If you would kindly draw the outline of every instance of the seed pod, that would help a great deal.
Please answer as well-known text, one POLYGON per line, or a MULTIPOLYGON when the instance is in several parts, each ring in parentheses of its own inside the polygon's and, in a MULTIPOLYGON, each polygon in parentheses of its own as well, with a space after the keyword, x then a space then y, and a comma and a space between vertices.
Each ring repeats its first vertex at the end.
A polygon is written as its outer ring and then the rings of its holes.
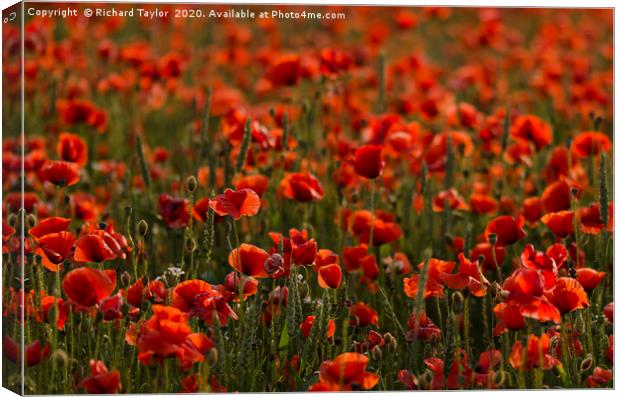
POLYGON ((579 189, 575 187, 571 187, 570 191, 573 197, 576 198, 579 193, 579 189))
POLYGON ((452 311, 455 313, 461 313, 463 309, 463 305, 464 299, 463 295, 460 291, 456 291, 451 295, 452 311))
POLYGON ((196 179, 193 175, 188 177, 187 177, 185 181, 185 186, 186 190, 190 193, 194 192, 196 189, 198 184, 196 179))
POLYGON ((191 238, 190 238, 186 240, 185 247, 186 251, 190 252, 190 253, 195 251, 197 247, 197 245, 195 239, 191 238))
POLYGON ((15 227, 18 219, 16 214, 12 213, 8 216, 8 222, 11 227, 15 227))
POLYGON ((500 370, 495 373, 493 380, 493 382, 496 386, 501 388, 504 384, 507 378, 507 374, 505 370, 500 370))
POLYGON ((148 223, 143 219, 141 220, 140 220, 137 226, 138 233, 141 237, 145 237, 148 232, 148 223))
POLYGON ((398 347, 398 343, 396 339, 391 333, 387 332, 384 335, 384 339, 389 351, 394 352, 396 351, 398 347))
POLYGON ((496 244, 497 240, 497 235, 494 233, 490 233, 488 236, 489 243, 493 246, 496 244))
POLYGON ((592 366, 593 364, 593 358, 591 353, 590 353, 581 361, 580 366, 580 372, 583 373, 587 372, 592 366))
POLYGON ((130 286, 131 282, 131 278, 130 274, 126 271, 124 271, 121 275, 120 279, 123 286, 126 287, 130 286))
POLYGON ((574 323, 573 326, 573 330, 575 330, 579 333, 577 334, 584 334, 586 331, 586 326, 584 318, 581 316, 580 316, 576 318, 574 323))
POLYGON ((219 352, 218 352, 217 348, 213 347, 209 352, 206 358, 210 366, 212 366, 216 364, 218 360, 219 356, 219 352))
POLYGON ((51 358, 52 362, 54 362, 58 368, 62 368, 66 366, 69 362, 69 359, 68 355, 64 350, 60 349, 56 349, 52 354, 51 358))
POLYGON ((27 224, 28 228, 31 228, 35 226, 37 222, 37 217, 33 214, 28 214, 26 218, 26 226, 27 224))
POLYGON ((568 273, 571 278, 577 278, 577 272, 575 268, 573 267, 574 268, 570 268, 568 273))
POLYGON ((426 370, 419 378, 419 385, 420 389, 424 390, 428 390, 432 384, 433 379, 433 375, 431 371, 430 370, 426 370))
POLYGON ((377 345, 371 349, 371 350, 370 354, 372 359, 376 361, 378 361, 382 359, 383 354, 381 348, 377 345))

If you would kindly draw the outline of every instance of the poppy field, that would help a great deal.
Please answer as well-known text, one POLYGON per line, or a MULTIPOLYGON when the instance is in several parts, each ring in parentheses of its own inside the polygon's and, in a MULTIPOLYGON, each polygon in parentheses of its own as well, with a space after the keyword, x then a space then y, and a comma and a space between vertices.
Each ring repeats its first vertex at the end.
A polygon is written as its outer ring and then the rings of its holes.
POLYGON ((24 394, 345 391, 584 388, 613 388, 613 233, 613 14, 611 9, 364 7, 75 4, 76 14, 62 16, 60 4, 26 4, 23 51, 18 20, 3 24, 2 249, 2 387, 24 394), (24 130, 19 117, 23 89, 24 130))

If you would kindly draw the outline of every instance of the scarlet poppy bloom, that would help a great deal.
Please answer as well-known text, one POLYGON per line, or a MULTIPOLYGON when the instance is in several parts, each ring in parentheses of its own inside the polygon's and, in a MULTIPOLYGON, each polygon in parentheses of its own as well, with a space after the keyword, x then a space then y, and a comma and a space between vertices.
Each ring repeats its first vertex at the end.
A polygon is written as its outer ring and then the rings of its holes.
POLYGON ((523 202, 523 209, 522 213, 524 217, 528 222, 532 223, 536 222, 541 218, 543 214, 543 210, 542 199, 538 197, 528 197, 523 202))
POLYGON ((601 153, 611 151, 612 147, 612 143, 609 137, 604 133, 593 131, 586 131, 588 132, 583 132, 577 135, 572 142, 571 151, 576 157, 586 158, 590 156, 597 156, 601 153))
POLYGON ((92 307, 110 295, 114 290, 116 286, 116 277, 115 272, 111 270, 103 271, 97 269, 85 267, 81 267, 72 270, 67 273, 63 279, 62 288, 70 302, 83 307, 92 307))
POLYGON ((390 243, 399 239, 403 233, 401 228, 396 223, 392 221, 384 214, 378 213, 374 215, 369 211, 364 210, 356 211, 352 216, 352 232, 358 239, 360 243, 369 244, 370 234, 372 224, 372 246, 378 246, 390 243))
POLYGON ((123 316, 122 308, 123 304, 123 296, 121 292, 103 299, 99 303, 99 310, 102 314, 103 320, 108 321, 117 320, 122 318, 123 316))
MULTIPOLYGON (((451 273, 456 265, 455 262, 449 261, 445 261, 435 258, 431 258, 428 263, 427 278, 423 295, 424 298, 435 297, 443 298, 444 296, 443 290, 444 288, 439 276, 442 273, 451 273)), ((408 278, 403 278, 403 289, 406 295, 411 298, 417 299, 419 279, 421 275, 417 274, 413 274, 408 278)), ((422 270, 424 266, 424 261, 418 265, 418 269, 422 270)))
POLYGON ((361 261, 368 253, 368 247, 365 243, 360 245, 351 247, 344 247, 342 252, 343 260, 344 265, 347 272, 351 272, 361 268, 361 261))
POLYGON ((268 187, 269 183, 269 179, 267 176, 259 174, 252 175, 240 176, 235 185, 236 190, 249 189, 255 192, 258 196, 262 197, 268 187))
POLYGON ((80 169, 78 164, 65 161, 59 161, 47 160, 39 170, 38 175, 41 181, 43 182, 47 181, 57 186, 65 187, 74 185, 78 183, 80 179, 80 169))
POLYGON ((587 295, 581 284, 575 279, 567 277, 560 277, 556 282, 555 286, 545 293, 546 297, 559 309, 562 314, 568 313, 589 306, 587 295))
POLYGON ((373 325, 378 326, 378 313, 368 305, 362 302, 358 302, 350 307, 350 313, 355 319, 350 320, 352 325, 356 325, 360 327, 364 327, 368 325, 373 325))
POLYGON ((77 386, 86 390, 87 393, 94 394, 112 394, 118 392, 122 387, 120 379, 120 373, 118 370, 110 371, 102 361, 91 359, 89 363, 91 372, 91 374, 83 379, 77 386))
POLYGON ((553 257, 540 251, 536 251, 532 244, 527 244, 520 256, 521 265, 528 268, 539 270, 544 279, 544 288, 546 289, 550 288, 555 284, 558 271, 558 267, 553 257))
POLYGON ((320 267, 332 264, 339 264, 339 256, 331 250, 327 249, 319 249, 315 256, 314 266, 314 270, 317 271, 320 267))
POLYGON ((472 212, 476 214, 489 214, 493 213, 497 210, 498 206, 497 201, 493 198, 487 195, 479 194, 472 194, 470 198, 470 207, 472 212))
POLYGON ((215 197, 214 199, 210 201, 210 208, 214 210, 218 215, 223 216, 230 215, 233 219, 238 220, 243 216, 253 216, 257 214, 260 208, 261 203, 260 198, 252 189, 243 189, 236 191, 227 188, 224 193, 215 197))
POLYGON ((439 274, 439 279, 449 287, 453 289, 462 290, 467 288, 472 295, 479 297, 486 295, 487 285, 489 285, 488 281, 481 272, 477 261, 473 262, 466 258, 462 252, 458 256, 460 264, 459 271, 455 274, 451 274, 443 272, 439 274))
POLYGON ((552 212, 557 212, 571 209, 571 188, 578 187, 574 184, 570 185, 565 179, 550 184, 543 192, 542 197, 542 203, 544 208, 547 213, 552 212))
POLYGON ((513 272, 511 276, 504 281, 503 290, 507 293, 506 302, 517 306, 521 315, 525 317, 532 318, 542 322, 551 321, 558 323, 560 322, 560 311, 543 295, 545 282, 541 271, 531 268, 521 267, 513 272))
POLYGON ((2 219, 2 252, 3 254, 9 252, 10 250, 9 246, 9 242, 11 238, 15 233, 16 232, 14 228, 12 227, 2 219))
POLYGON ((505 247, 495 245, 495 259, 493 258, 492 245, 487 242, 483 242, 477 244, 472 250, 470 256, 472 258, 477 258, 484 257, 482 261, 482 265, 484 270, 496 269, 495 268, 503 263, 505 256, 505 247))
POLYGON ((464 210, 468 209, 467 205, 464 200, 454 188, 448 190, 439 192, 433 199, 433 210, 437 212, 441 212, 445 210, 446 206, 450 209, 455 210, 464 210))
POLYGON ((613 379, 613 372, 608 369, 604 369, 600 367, 596 367, 593 372, 594 373, 586 378, 586 384, 591 388, 600 387, 609 382, 613 379))
POLYGON ((159 280, 154 280, 147 283, 146 287, 144 286, 143 279, 139 278, 134 284, 127 289, 126 301, 134 307, 141 308, 143 300, 151 301, 157 303, 163 303, 165 299, 165 294, 166 290, 163 282, 159 280))
POLYGON ((354 160, 353 162, 355 171, 357 175, 370 179, 375 179, 380 175, 385 165, 385 162, 382 156, 383 147, 378 145, 368 145, 360 147, 356 150, 354 160))
POLYGON ((614 322, 614 303, 613 301, 609 303, 604 307, 603 312, 608 321, 612 323, 614 322))
POLYGON ((53 296, 45 295, 45 291, 42 291, 40 316, 42 321, 49 323, 53 319, 51 316, 53 308, 58 307, 58 312, 56 318, 56 326, 58 330, 63 330, 66 322, 68 318, 68 305, 63 299, 53 296))
POLYGON ((506 215, 500 216, 490 221, 485 228, 485 237, 488 242, 490 234, 495 234, 497 238, 496 245, 503 246, 510 245, 522 239, 526 234, 523 229, 524 223, 524 216, 519 215, 516 219, 511 216, 506 215))
POLYGON ((50 271, 55 272, 59 270, 63 262, 70 257, 74 242, 76 241, 76 236, 70 232, 62 231, 57 233, 46 234, 38 240, 35 253, 41 257, 43 266, 50 271))
POLYGON ((61 160, 74 163, 82 167, 85 166, 88 161, 88 149, 86 143, 80 136, 66 132, 62 132, 59 137, 59 141, 57 145, 57 151, 61 160))
POLYGON ((270 255, 262 249, 250 244, 241 244, 239 248, 235 248, 229 255, 228 260, 228 264, 245 275, 257 278, 264 278, 268 276, 264 266, 270 255))
POLYGON ((494 335, 498 335, 508 330, 516 331, 525 328, 525 320, 521 313, 518 305, 501 302, 496 305, 492 310, 497 318, 497 323, 494 331, 494 335))
POLYGON ((171 228, 185 228, 189 223, 189 200, 182 198, 176 198, 167 194, 159 195, 158 203, 160 215, 161 215, 165 224, 171 228))
POLYGON ((206 222, 207 218, 207 214, 210 209, 210 205, 211 201, 207 196, 197 201, 192 208, 192 215, 195 220, 202 222, 206 222))
POLYGON ((407 324, 409 330, 406 335, 406 339, 409 341, 414 341, 418 339, 424 341, 437 341, 441 336, 441 331, 426 314, 423 310, 417 317, 413 312, 409 317, 407 324))
POLYGON ((215 289, 208 283, 204 281, 195 279, 196 280, 188 280, 180 283, 172 290, 172 306, 190 315, 198 317, 208 324, 212 324, 215 316, 217 315, 220 324, 224 325, 228 323, 228 318, 237 319, 236 313, 231 309, 225 296, 219 290, 215 289))
MULTIPOLYGON (((300 325, 300 329, 304 338, 308 339, 315 320, 315 316, 307 316, 300 325)), ((325 337, 329 339, 335 335, 336 327, 335 321, 329 318, 327 325, 326 333, 325 337)))
POLYGON ((67 231, 68 227, 71 222, 71 219, 59 217, 50 217, 40 221, 38 224, 28 230, 28 234, 37 240, 46 235, 56 233, 67 231))
MULTIPOLYGON (((38 339, 33 342, 25 345, 25 361, 27 366, 35 366, 47 358, 51 352, 51 345, 47 342, 43 348, 38 339)), ((10 360, 15 363, 20 363, 22 355, 20 351, 20 345, 8 335, 3 336, 3 354, 10 360)))
POLYGON ((342 279, 342 270, 338 264, 331 264, 324 266, 320 267, 318 271, 318 283, 321 288, 337 288, 340 286, 342 279))
POLYGON ((524 115, 517 117, 511 129, 511 136, 516 139, 534 143, 537 150, 549 145, 553 139, 553 133, 550 125, 538 117, 533 115, 524 115))
POLYGON ((331 361, 324 361, 321 365, 319 371, 319 383, 310 387, 310 391, 318 390, 341 391, 348 391, 360 388, 366 390, 372 389, 379 382, 379 376, 365 371, 369 359, 367 356, 357 353, 342 353, 331 361))
POLYGON ((545 214, 541 219, 541 222, 547 226, 558 238, 562 239, 568 237, 574 233, 574 225, 573 221, 574 215, 573 211, 562 211, 558 212, 545 214))
POLYGON ((291 174, 287 174, 280 183, 280 192, 287 198, 301 202, 306 202, 314 200, 321 200, 324 195, 323 189, 318 180, 315 176, 309 173, 293 173, 291 174))
POLYGON ((336 77, 343 72, 347 71, 351 66, 353 62, 352 58, 347 54, 341 50, 329 48, 326 48, 320 51, 320 70, 323 75, 329 77, 336 77))
POLYGON ((317 244, 314 239, 310 239, 310 240, 297 243, 293 240, 291 242, 291 253, 290 258, 295 265, 302 266, 311 265, 314 263, 317 250, 317 244))
POLYGON ((72 99, 70 100, 62 100, 58 101, 57 105, 62 121, 67 124, 73 124, 86 123, 93 118, 93 116, 97 109, 93 103, 87 100, 72 99))
POLYGON ((600 203, 593 203, 587 207, 581 208, 577 211, 579 221, 581 225, 581 231, 587 234, 598 234, 604 229, 609 232, 613 231, 613 203, 609 203, 608 208, 608 212, 607 227, 601 218, 600 203))
POLYGON ((267 79, 275 86, 291 86, 297 84, 301 77, 301 67, 300 56, 293 54, 283 54, 274 60, 266 74, 267 79))
POLYGON ((586 291, 591 291, 595 289, 603 279, 606 273, 597 271, 591 268, 580 268, 576 269, 577 275, 576 279, 582 286, 586 291))
POLYGON ((76 247, 73 259, 77 262, 82 263, 93 262, 98 263, 114 259, 117 257, 116 253, 111 249, 102 236, 92 233, 94 234, 87 234, 79 237, 76 243, 76 247))
POLYGON ((242 276, 235 272, 231 272, 226 275, 222 291, 224 293, 230 294, 230 296, 234 297, 234 301, 246 300, 247 298, 256 294, 258 289, 258 280, 251 277, 242 276), (240 292, 242 296, 239 296, 240 292))
POLYGON ((548 370, 562 363, 551 354, 551 338, 547 333, 543 333, 540 337, 532 334, 529 335, 527 341, 527 346, 524 348, 519 340, 516 341, 512 348, 509 360, 510 365, 516 369, 523 367, 527 370, 534 368, 541 368, 544 370, 548 370))

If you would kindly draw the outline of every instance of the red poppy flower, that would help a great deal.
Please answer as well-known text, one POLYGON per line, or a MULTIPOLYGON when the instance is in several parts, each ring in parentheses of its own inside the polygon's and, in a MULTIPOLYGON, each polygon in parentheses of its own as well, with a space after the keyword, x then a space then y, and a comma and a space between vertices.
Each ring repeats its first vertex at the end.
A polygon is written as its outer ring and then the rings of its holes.
POLYGON ((527 244, 520 256, 521 265, 528 268, 539 270, 544 279, 544 288, 546 289, 550 288, 555 284, 558 271, 558 267, 553 257, 540 251, 536 251, 532 244, 527 244))
POLYGON ((457 191, 458 190, 452 188, 444 191, 439 192, 433 199, 433 211, 440 212, 445 210, 446 205, 453 210, 464 210, 468 209, 468 208, 464 200, 457 191))
POLYGON ((80 179, 80 169, 78 164, 65 161, 59 161, 47 160, 39 170, 38 175, 42 182, 46 181, 58 186, 63 186, 61 187, 76 185, 80 179))
POLYGON ((568 237, 574 233, 574 222, 573 224, 574 213, 571 211, 559 211, 561 212, 549 213, 545 215, 541 218, 541 222, 544 224, 560 239, 568 237))
POLYGON ((195 279, 185 281, 178 284, 172 291, 172 306, 192 316, 198 317, 208 324, 212 324, 216 314, 221 325, 225 325, 228 321, 228 318, 237 319, 237 315, 232 310, 228 304, 228 300, 219 290, 215 289, 207 282, 195 279))
MULTIPOLYGON (((439 277, 440 273, 451 273, 456 265, 455 262, 439 260, 435 258, 431 258, 428 263, 427 278, 423 295, 424 298, 435 297, 444 298, 444 287, 439 277)), ((417 299, 419 279, 421 275, 417 274, 413 274, 408 278, 403 278, 403 289, 406 295, 411 298, 417 299)), ((424 261, 417 266, 421 271, 424 266, 424 261)))
POLYGON ((99 310, 102 314, 103 320, 108 321, 117 320, 123 318, 122 306, 123 308, 123 296, 121 292, 103 299, 99 304, 99 310))
POLYGON ((71 219, 59 217, 51 217, 42 220, 36 225, 28 230, 28 234, 37 240, 46 235, 60 232, 67 231, 69 224, 71 223, 71 219))
POLYGON ((472 258, 477 258, 484 257, 482 261, 482 265, 484 270, 488 270, 497 268, 498 263, 500 266, 503 262, 505 257, 505 247, 501 246, 495 245, 495 259, 493 258, 492 245, 487 242, 483 242, 477 244, 472 250, 470 256, 472 258))
POLYGON ((317 250, 317 242, 313 239, 312 239, 298 243, 291 241, 291 253, 290 257, 292 261, 295 265, 302 266, 311 265, 314 263, 317 250))
POLYGON ((456 274, 452 274, 443 272, 439 274, 439 279, 449 287, 453 289, 462 290, 467 288, 472 295, 479 297, 486 295, 487 286, 489 283, 481 272, 477 261, 472 262, 463 255, 461 252, 458 257, 460 264, 459 270, 456 274))
POLYGON ((562 277, 557 280, 555 285, 552 289, 545 293, 545 296, 559 309, 562 314, 571 312, 589 306, 587 295, 581 284, 575 279, 567 277, 562 277))
MULTIPOLYGON (((51 352, 51 346, 47 342, 43 348, 38 339, 33 342, 25 345, 25 360, 27 366, 35 366, 47 358, 51 352)), ((8 335, 3 336, 3 354, 10 360, 15 363, 20 363, 22 355, 20 351, 20 345, 8 335)))
POLYGON ((324 266, 320 267, 318 271, 318 283, 321 288, 337 288, 340 286, 342 279, 342 270, 338 264, 331 264, 324 266))
POLYGON ((612 143, 609 137, 604 133, 592 131, 586 131, 588 132, 583 132, 577 135, 574 139, 571 146, 571 151, 576 157, 586 158, 590 156, 597 156, 601 153, 611 151, 612 147, 612 143))
POLYGON ((301 64, 299 56, 294 54, 284 54, 274 60, 266 74, 267 79, 275 86, 291 86, 296 84, 301 78, 301 64))
POLYGON ((472 194, 470 198, 470 207, 472 212, 476 214, 489 214, 493 213, 497 210, 498 206, 497 201, 493 198, 487 195, 481 194, 472 194))
POLYGON ((417 339, 424 341, 437 341, 441 336, 441 331, 426 314, 423 310, 417 317, 413 312, 409 317, 407 324, 409 330, 406 335, 406 339, 409 341, 413 341, 417 339))
POLYGON ((306 202, 314 200, 321 200, 324 195, 323 189, 318 180, 315 176, 309 173, 293 173, 291 174, 287 174, 280 183, 280 189, 282 194, 287 198, 301 202, 306 202))
POLYGON ((15 233, 16 232, 14 228, 12 227, 3 219, 2 222, 2 253, 6 253, 10 251, 9 244, 10 246, 9 242, 11 238, 15 233))
POLYGON ((511 129, 511 136, 516 139, 534 143, 537 150, 549 145, 553 139, 553 134, 550 125, 538 117, 533 115, 524 115, 517 117, 511 129))
POLYGON ((249 189, 255 192, 258 196, 262 197, 268 187, 269 183, 269 177, 259 174, 255 174, 253 175, 248 175, 239 177, 235 185, 236 190, 249 189))
POLYGON ((176 198, 167 194, 159 195, 158 203, 160 215, 161 215, 165 224, 171 228, 185 228, 189 223, 189 200, 182 198, 176 198))
POLYGON ((88 161, 88 149, 86 143, 80 136, 66 132, 60 133, 57 149, 58 154, 61 160, 74 163, 82 167, 85 166, 88 161))
POLYGON ((260 198, 252 189, 243 189, 236 191, 227 188, 224 193, 215 197, 214 199, 210 201, 210 206, 218 215, 223 216, 230 215, 233 219, 237 220, 241 218, 241 216, 253 216, 257 214, 260 208, 261 203, 260 198))
POLYGON ((324 361, 321 365, 319 371, 319 382, 324 390, 337 391, 348 391, 360 388, 366 390, 372 389, 379 382, 379 376, 365 371, 367 364, 369 360, 367 356, 357 353, 342 353, 336 357, 333 361, 324 361))
POLYGON ((70 257, 74 242, 76 241, 76 236, 70 232, 63 231, 56 233, 46 234, 38 240, 35 254, 41 256, 42 260, 42 265, 47 269, 53 272, 58 271, 63 262, 70 257))
POLYGON ((543 213, 543 208, 542 199, 538 197, 528 197, 523 202, 523 209, 522 213, 524 217, 528 222, 533 223, 538 221, 542 217, 543 213))
POLYGON ((577 275, 576 279, 582 286, 585 290, 590 291, 594 290, 603 279, 606 273, 604 272, 600 272, 594 269, 590 268, 577 268, 576 271, 577 275))
POLYGON ((98 263, 114 259, 117 257, 116 253, 111 249, 102 236, 93 233, 84 235, 79 238, 76 243, 76 247, 73 259, 77 262, 82 263, 93 262, 98 263))
POLYGON ((245 275, 257 278, 264 278, 268 276, 264 266, 270 255, 262 249, 250 244, 241 244, 240 248, 236 248, 229 254, 228 261, 231 266, 245 275))
POLYGON ((314 266, 314 270, 317 271, 320 267, 332 264, 339 264, 339 256, 331 250, 327 249, 319 249, 315 256, 314 266))
POLYGON ((561 364, 560 361, 551 354, 551 338, 547 333, 543 333, 540 337, 532 334, 528 336, 527 343, 527 347, 523 348, 521 343, 518 339, 513 346, 509 359, 509 363, 513 368, 518 369, 524 366, 527 371, 533 368, 540 368, 547 370, 561 364))
POLYGON ((613 203, 609 203, 608 208, 608 212, 607 227, 601 218, 600 207, 600 203, 594 203, 587 207, 581 208, 578 211, 578 218, 581 225, 581 231, 587 234, 598 234, 604 229, 609 232, 613 232, 613 203))
POLYGON ((166 290, 163 282, 159 280, 154 280, 147 283, 146 288, 141 277, 134 284, 127 289, 127 294, 126 299, 129 304, 135 307, 140 308, 142 305, 143 300, 151 301, 157 303, 163 303, 165 299, 166 290))
POLYGON ((82 381, 76 387, 85 389, 87 393, 94 394, 112 394, 118 392, 122 387, 120 379, 120 373, 118 370, 110 371, 102 361, 91 359, 89 363, 91 372, 92 374, 82 379, 82 381))
POLYGON ((600 387, 611 381, 613 378, 613 372, 608 369, 604 369, 600 367, 596 367, 593 372, 594 373, 586 378, 586 384, 591 388, 600 387))
POLYGON ((503 246, 510 245, 522 239, 526 234, 523 229, 525 219, 520 214, 516 219, 511 216, 506 215, 500 216, 490 221, 485 228, 485 237, 488 242, 490 234, 495 234, 497 239, 496 241, 496 245, 503 246))
POLYGON ((114 290, 116 286, 116 276, 113 270, 103 271, 97 269, 85 267, 81 267, 72 270, 65 275, 62 285, 63 290, 70 302, 85 307, 91 307, 98 303, 111 294, 114 290))
POLYGON ((247 299, 248 297, 256 295, 258 288, 258 280, 251 277, 242 276, 235 272, 231 272, 226 275, 224 282, 224 288, 226 292, 232 296, 234 301, 238 301, 247 299), (238 296, 241 291, 241 297, 238 296))
POLYGON ((320 70, 323 75, 329 77, 336 77, 343 72, 349 69, 353 62, 352 58, 347 54, 341 50, 329 48, 326 48, 320 51, 320 70))
POLYGON ((210 209, 210 205, 211 201, 207 196, 197 201, 192 208, 192 215, 195 220, 202 222, 206 222, 207 218, 207 214, 210 209))
POLYGON ((356 150, 354 160, 353 162, 355 171, 357 175, 370 179, 375 179, 380 175, 385 165, 385 162, 382 156, 383 147, 378 145, 368 145, 360 147, 356 150))
POLYGON ((351 247, 344 247, 342 252, 344 265, 347 272, 351 272, 361 268, 361 260, 368 255, 368 247, 365 243, 360 245, 351 247))
POLYGON ((553 183, 544 190, 542 196, 542 203, 546 213, 557 212, 571 209, 571 188, 578 188, 575 184, 570 185, 565 179, 553 183))
POLYGON ((560 311, 543 295, 544 291, 544 278, 541 271, 531 268, 521 267, 513 272, 511 276, 504 281, 503 289, 507 294, 506 303, 517 306, 520 314, 525 317, 532 318, 542 322, 551 321, 558 323, 560 322, 560 311))
POLYGON ((364 327, 368 325, 373 325, 378 326, 378 313, 368 305, 362 302, 358 302, 350 307, 350 313, 355 319, 350 320, 352 325, 356 325, 360 327, 364 327))
MULTIPOLYGON (((315 320, 315 316, 307 316, 300 325, 300 329, 304 338, 308 339, 315 320)), ((335 335, 336 327, 335 321, 329 318, 325 338, 331 338, 335 335)))
POLYGON ((56 326, 58 330, 63 330, 66 322, 68 318, 68 305, 63 299, 53 296, 45 295, 45 291, 43 290, 41 300, 41 306, 40 315, 42 320, 48 323, 50 323, 52 311, 53 308, 57 307, 58 311, 56 319, 56 326))
POLYGON ((525 328, 525 320, 521 313, 518 305, 514 304, 508 304, 503 302, 498 304, 492 309, 497 319, 497 323, 494 331, 494 335, 498 335, 508 330, 516 331, 525 328))

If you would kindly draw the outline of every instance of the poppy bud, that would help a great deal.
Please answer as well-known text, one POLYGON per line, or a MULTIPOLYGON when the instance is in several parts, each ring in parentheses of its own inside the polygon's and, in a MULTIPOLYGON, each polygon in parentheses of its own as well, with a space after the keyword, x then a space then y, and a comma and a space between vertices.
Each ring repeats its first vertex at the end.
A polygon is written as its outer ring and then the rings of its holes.
POLYGON ((579 334, 584 334, 586 330, 585 322, 582 316, 576 318, 573 326, 573 330, 574 330, 579 334))
POLYGON ((58 368, 62 368, 66 366, 69 362, 69 358, 67 354, 64 350, 60 349, 57 349, 52 353, 51 358, 52 362, 54 362, 58 368))
POLYGON ((124 208, 126 217, 132 216, 131 215, 133 211, 132 207, 131 206, 127 206, 124 208))
POLYGON ((592 354, 588 354, 585 359, 581 361, 580 366, 580 372, 584 373, 585 372, 589 370, 592 366, 593 362, 593 359, 592 354))
POLYGON ((575 187, 571 187, 570 191, 571 191, 572 196, 576 199, 579 193, 579 189, 575 187))
POLYGON ((131 278, 130 274, 126 271, 124 271, 121 275, 120 279, 123 286, 126 287, 130 286, 131 282, 131 278))
POLYGON ((185 187, 188 192, 191 193, 195 191, 197 187, 197 182, 196 178, 192 175, 192 176, 187 177, 185 181, 185 187))
POLYGON ((26 223, 29 229, 36 225, 37 221, 37 217, 33 214, 28 214, 26 219, 26 223))
POLYGON ((506 380, 507 376, 507 375, 506 371, 502 370, 500 370, 495 373, 494 377, 493 382, 496 386, 501 388, 504 384, 506 380))
POLYGON ((191 253, 195 251, 197 246, 195 239, 191 238, 190 238, 186 240, 185 247, 186 251, 191 253))
POLYGON ((307 296, 308 296, 310 289, 307 283, 305 281, 299 285, 299 294, 302 299, 303 299, 307 296))
POLYGON ((17 216, 13 213, 8 216, 8 222, 11 227, 15 227, 17 222, 17 216))
POLYGON ((488 240, 491 245, 494 246, 496 244, 497 240, 497 234, 493 233, 490 233, 488 236, 488 240))
POLYGON ((432 385, 433 375, 429 370, 426 370, 419 378, 419 385, 420 389, 425 390, 430 389, 428 388, 432 385))
POLYGON ((143 219, 141 220, 140 220, 137 226, 138 233, 141 237, 145 237, 148 231, 148 223, 143 219))
POLYGON ((461 313, 463 309, 463 305, 464 299, 462 294, 460 291, 456 291, 451 295, 452 311, 455 313, 461 313))
POLYGON ((391 333, 388 332, 383 335, 386 344, 388 347, 389 351, 394 352, 396 351, 398 347, 398 343, 396 339, 391 333))
POLYGON ((214 348, 211 348, 206 358, 209 365, 212 366, 216 364, 218 360, 219 356, 219 354, 217 348, 213 347, 214 348))
POLYGON ((371 355, 370 353, 372 359, 376 361, 378 361, 382 359, 383 354, 381 348, 377 345, 371 349, 371 355))
POLYGON ((572 278, 576 278, 577 276, 577 272, 575 268, 574 267, 569 269, 569 276, 572 278))

